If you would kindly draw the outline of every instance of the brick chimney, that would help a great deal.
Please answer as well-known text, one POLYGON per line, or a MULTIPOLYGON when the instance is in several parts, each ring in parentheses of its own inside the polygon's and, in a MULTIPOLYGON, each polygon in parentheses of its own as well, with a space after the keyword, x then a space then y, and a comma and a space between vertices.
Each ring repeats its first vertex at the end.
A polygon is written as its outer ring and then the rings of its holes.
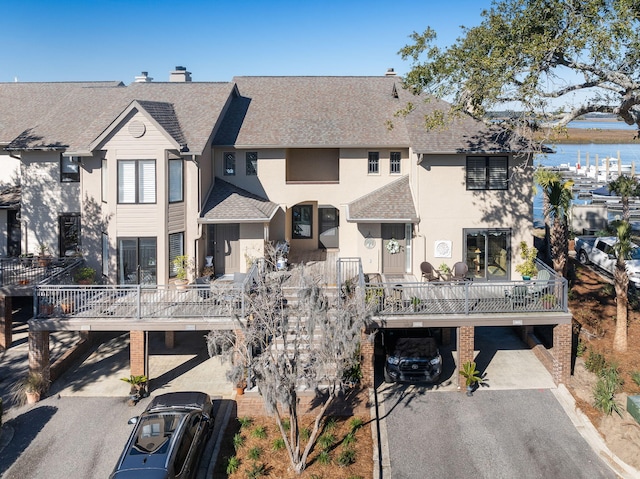
POLYGON ((180 66, 176 66, 174 71, 170 72, 170 76, 169 81, 172 82, 191 82, 191 72, 186 71, 186 67, 180 66))

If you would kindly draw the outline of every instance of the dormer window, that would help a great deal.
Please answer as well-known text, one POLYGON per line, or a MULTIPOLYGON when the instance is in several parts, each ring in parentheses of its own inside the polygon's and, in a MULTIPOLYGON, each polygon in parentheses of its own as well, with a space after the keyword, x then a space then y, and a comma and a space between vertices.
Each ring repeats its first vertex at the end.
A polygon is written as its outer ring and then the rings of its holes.
POLYGON ((76 156, 61 156, 60 165, 60 182, 80 182, 80 157, 76 156))
POLYGON ((224 152, 224 176, 235 176, 236 172, 235 157, 235 152, 224 152))

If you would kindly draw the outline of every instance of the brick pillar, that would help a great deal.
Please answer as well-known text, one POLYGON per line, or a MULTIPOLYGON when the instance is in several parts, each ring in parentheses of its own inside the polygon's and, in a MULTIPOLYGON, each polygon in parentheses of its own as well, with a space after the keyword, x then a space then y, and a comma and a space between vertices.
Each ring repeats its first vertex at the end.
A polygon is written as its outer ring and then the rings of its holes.
POLYGON ((35 331, 29 330, 28 337, 28 343, 29 347, 28 358, 29 368, 30 372, 38 373, 42 375, 43 379, 45 380, 46 388, 45 393, 48 389, 51 376, 50 371, 50 362, 49 331, 35 331))
POLYGON ((144 375, 148 377, 147 358, 148 353, 147 348, 145 331, 130 331, 130 373, 135 376, 144 375))
POLYGON ((7 296, 0 294, 0 350, 6 350, 11 346, 12 342, 12 300, 11 296, 7 296))
POLYGON ((175 346, 175 331, 165 331, 165 347, 168 349, 173 349, 175 346))
MULTIPOLYGON (((457 333, 458 369, 460 369, 462 364, 474 360, 474 326, 462 326, 457 328, 457 333)), ((462 375, 458 374, 458 385, 461 390, 465 390, 466 387, 465 383, 465 379, 462 375)))
POLYGON ((361 360, 361 369, 362 377, 361 382, 362 386, 367 388, 374 387, 375 382, 374 375, 374 339, 369 337, 369 334, 364 328, 361 332, 360 350, 361 360))
POLYGON ((559 324, 554 327, 553 334, 553 348, 552 352, 553 358, 553 379, 556 384, 568 383, 571 373, 571 358, 572 336, 572 324, 559 324))

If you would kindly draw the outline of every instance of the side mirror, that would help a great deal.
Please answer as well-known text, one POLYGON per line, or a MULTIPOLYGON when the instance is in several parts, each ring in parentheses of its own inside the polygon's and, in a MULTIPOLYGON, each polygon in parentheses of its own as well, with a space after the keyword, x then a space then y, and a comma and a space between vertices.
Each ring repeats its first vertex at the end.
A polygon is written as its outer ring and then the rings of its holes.
POLYGON ((138 422, 139 416, 137 416, 129 419, 127 423, 130 425, 136 424, 138 422))

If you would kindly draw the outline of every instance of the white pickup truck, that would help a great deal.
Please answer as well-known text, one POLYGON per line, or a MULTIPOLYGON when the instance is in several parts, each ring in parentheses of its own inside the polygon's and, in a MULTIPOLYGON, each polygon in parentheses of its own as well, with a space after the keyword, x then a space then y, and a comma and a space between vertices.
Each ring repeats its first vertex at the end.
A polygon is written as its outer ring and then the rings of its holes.
MULTIPOLYGON (((587 264, 592 263, 612 275, 614 274, 616 258, 614 247, 617 241, 617 237, 606 237, 582 236, 576 237, 575 244, 576 255, 581 264, 587 264)), ((636 287, 640 289, 640 248, 636 245, 632 243, 631 258, 625 261, 627 273, 632 284, 636 287)))

